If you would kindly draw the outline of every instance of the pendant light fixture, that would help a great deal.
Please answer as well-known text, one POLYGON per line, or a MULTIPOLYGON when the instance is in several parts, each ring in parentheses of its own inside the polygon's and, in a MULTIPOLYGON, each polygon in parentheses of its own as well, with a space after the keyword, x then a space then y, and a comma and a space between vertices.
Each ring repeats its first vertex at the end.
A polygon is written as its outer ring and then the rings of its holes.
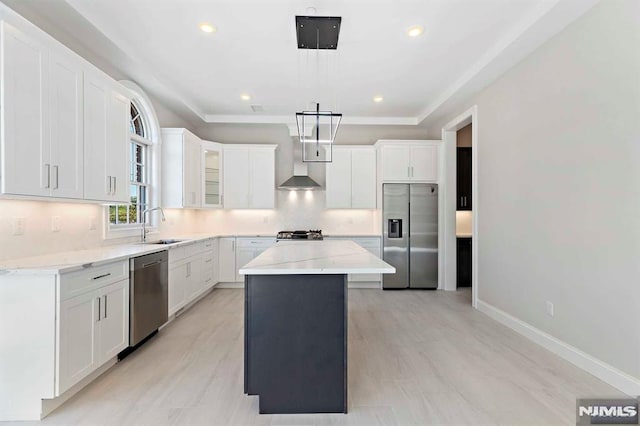
MULTIPOLYGON (((342 114, 326 110, 320 111, 320 104, 316 101, 314 110, 297 112, 296 117, 299 139, 302 145, 302 162, 332 162, 332 148, 339 125, 342 118, 342 114), (313 129, 308 137, 307 131, 313 129)), ((297 40, 299 49, 315 49, 318 54, 321 49, 337 50, 337 46, 341 21, 341 17, 305 16, 296 16, 297 40)), ((319 64, 319 54, 316 55, 319 64)))

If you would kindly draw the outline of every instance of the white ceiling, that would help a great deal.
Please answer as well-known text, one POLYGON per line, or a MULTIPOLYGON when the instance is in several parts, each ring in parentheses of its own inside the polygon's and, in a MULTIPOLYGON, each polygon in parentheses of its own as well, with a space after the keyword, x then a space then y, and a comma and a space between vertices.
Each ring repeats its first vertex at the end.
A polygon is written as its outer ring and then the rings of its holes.
MULTIPOLYGON (((91 0, 65 0, 79 13, 128 55, 143 64, 150 76, 173 88, 183 104, 207 122, 264 122, 291 123, 295 113, 314 100, 345 115, 344 123, 363 124, 419 124, 477 73, 524 33, 537 30, 534 25, 565 0, 294 0, 91 0), (305 15, 308 6, 316 7, 317 15, 342 16, 342 24, 338 50, 334 52, 297 50, 294 20, 295 15, 305 15), (426 32, 418 38, 408 38, 405 33, 407 28, 415 24, 424 26, 426 32), (202 22, 210 22, 218 28, 216 33, 204 34, 197 26, 202 22), (260 104, 265 108, 263 113, 251 112, 250 104, 260 104), (373 103, 374 95, 384 96, 384 102, 373 103), (249 102, 240 99, 242 92, 252 96, 249 102)), ((565 17, 564 25, 576 16, 565 17)))

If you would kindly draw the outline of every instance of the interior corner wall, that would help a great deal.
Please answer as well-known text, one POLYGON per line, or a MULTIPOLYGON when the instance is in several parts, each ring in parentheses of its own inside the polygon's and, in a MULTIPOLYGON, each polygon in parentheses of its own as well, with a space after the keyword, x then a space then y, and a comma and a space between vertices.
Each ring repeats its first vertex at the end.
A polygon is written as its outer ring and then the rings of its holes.
POLYGON ((475 104, 478 108, 478 181, 478 237, 479 299, 640 380, 640 48, 640 3, 635 0, 607 0, 600 3, 505 74, 461 109, 459 113, 475 104), (544 312, 547 300, 554 304, 556 314, 552 317, 544 312))

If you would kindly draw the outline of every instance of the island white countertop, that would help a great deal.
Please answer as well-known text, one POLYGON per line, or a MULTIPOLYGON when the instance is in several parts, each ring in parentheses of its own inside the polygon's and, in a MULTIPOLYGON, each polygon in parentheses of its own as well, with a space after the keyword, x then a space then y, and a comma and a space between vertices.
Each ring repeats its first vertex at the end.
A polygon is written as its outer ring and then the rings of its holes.
POLYGON ((321 241, 280 241, 274 246, 268 249, 241 268, 238 272, 243 275, 269 275, 292 274, 358 274, 381 273, 396 273, 395 268, 352 241, 344 240, 323 240, 321 241))

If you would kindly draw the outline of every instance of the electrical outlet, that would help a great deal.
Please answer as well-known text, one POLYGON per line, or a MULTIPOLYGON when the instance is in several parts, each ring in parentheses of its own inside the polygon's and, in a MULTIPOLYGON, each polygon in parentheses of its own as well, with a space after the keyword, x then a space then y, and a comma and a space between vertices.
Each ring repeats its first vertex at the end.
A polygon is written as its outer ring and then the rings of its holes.
POLYGON ((13 229, 13 235, 16 236, 24 235, 25 227, 25 223, 26 221, 24 217, 17 217, 13 219, 12 227, 13 229))
POLYGON ((547 315, 551 316, 552 318, 554 315, 554 306, 552 302, 548 301, 546 301, 545 308, 547 315))
POLYGON ((61 223, 61 219, 60 216, 52 216, 51 223, 51 231, 54 232, 59 232, 61 228, 60 221, 61 223))

